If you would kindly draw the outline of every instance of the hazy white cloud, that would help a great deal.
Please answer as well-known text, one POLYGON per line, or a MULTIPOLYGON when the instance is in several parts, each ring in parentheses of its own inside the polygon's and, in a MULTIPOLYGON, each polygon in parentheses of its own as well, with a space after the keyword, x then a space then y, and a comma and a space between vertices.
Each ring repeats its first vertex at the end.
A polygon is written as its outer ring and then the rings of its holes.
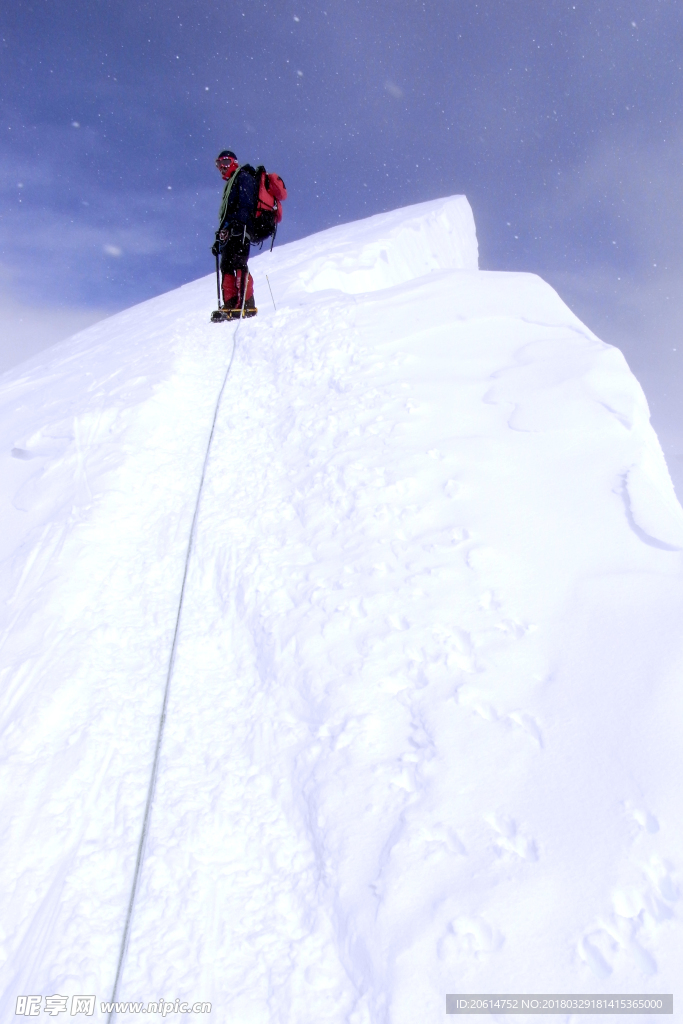
MULTIPOLYGON (((40 306, 35 307, 17 300, 11 293, 7 285, 0 284, 0 374, 52 345, 82 330, 109 315, 112 311, 100 309, 40 306)), ((2 276, 6 280, 8 276, 5 272, 2 276)))
POLYGON ((391 81, 387 80, 384 86, 386 92, 393 97, 397 99, 402 98, 404 94, 402 89, 398 85, 391 81))
POLYGON ((623 131, 605 135, 580 165, 563 169, 557 188, 549 191, 533 208, 533 219, 566 243, 571 270, 540 271, 557 289, 562 297, 600 338, 620 348, 643 388, 679 497, 683 500, 683 254, 683 205, 680 201, 680 155, 683 144, 683 130, 657 142, 623 131), (591 238, 590 249, 585 242, 587 235, 591 238))
POLYGON ((571 291, 584 293, 605 324, 610 320, 624 337, 642 337, 651 365, 657 361, 661 345, 674 347, 683 330, 683 205, 680 201, 682 132, 656 144, 646 139, 616 134, 602 138, 583 164, 564 171, 557 189, 547 193, 533 211, 534 221, 547 224, 557 237, 566 240, 569 251, 582 252, 583 258, 572 271, 554 275, 555 279, 562 277, 571 291), (592 234, 591 259, 586 260, 585 233, 592 234))
POLYGON ((592 233, 610 231, 602 242, 615 243, 623 253, 623 258, 611 256, 609 262, 638 264, 643 267, 683 265, 683 204, 680 200, 681 180, 681 152, 683 148, 683 129, 668 134, 667 139, 655 142, 637 133, 628 134, 616 129, 611 133, 606 133, 579 165, 562 169, 555 189, 549 190, 536 211, 537 215, 561 230, 567 238, 588 226, 592 233))

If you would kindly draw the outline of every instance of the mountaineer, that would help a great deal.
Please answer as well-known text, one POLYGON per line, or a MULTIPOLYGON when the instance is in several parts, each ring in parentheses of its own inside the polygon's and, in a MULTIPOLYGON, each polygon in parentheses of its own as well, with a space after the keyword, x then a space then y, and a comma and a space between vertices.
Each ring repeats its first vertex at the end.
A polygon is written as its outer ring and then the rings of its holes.
POLYGON ((282 217, 282 202, 287 196, 287 190, 279 175, 267 173, 264 166, 240 165, 233 151, 223 150, 216 159, 216 165, 225 183, 219 214, 219 225, 212 251, 218 262, 219 256, 222 279, 222 304, 210 319, 216 321, 254 316, 257 312, 253 291, 253 279, 247 268, 251 244, 261 245, 270 236, 274 239, 278 225, 282 217))

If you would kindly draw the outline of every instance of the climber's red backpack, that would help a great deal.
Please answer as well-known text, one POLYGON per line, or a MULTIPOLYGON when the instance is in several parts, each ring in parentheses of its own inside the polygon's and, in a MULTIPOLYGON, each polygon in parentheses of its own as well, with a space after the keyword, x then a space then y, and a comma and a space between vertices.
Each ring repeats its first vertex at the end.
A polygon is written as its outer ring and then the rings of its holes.
POLYGON ((267 220, 271 220, 274 226, 282 220, 282 211, 281 204, 287 197, 287 191, 284 183, 279 175, 266 173, 265 168, 258 168, 261 172, 258 200, 256 211, 256 218, 264 216, 267 220))

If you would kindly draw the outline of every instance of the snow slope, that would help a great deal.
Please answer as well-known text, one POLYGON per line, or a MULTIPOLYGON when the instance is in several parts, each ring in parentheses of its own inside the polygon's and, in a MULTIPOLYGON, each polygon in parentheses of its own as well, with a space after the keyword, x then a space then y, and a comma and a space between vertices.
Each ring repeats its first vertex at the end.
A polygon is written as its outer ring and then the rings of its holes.
MULTIPOLYGON (((212 444, 190 565, 150 826, 119 998, 211 1001, 213 1014, 168 1014, 170 1020, 294 1024, 404 1024, 442 1019, 446 992, 674 992, 683 959, 680 892, 683 844, 680 808, 683 522, 641 390, 618 351, 600 342, 538 276, 478 271, 474 221, 465 198, 454 197, 333 229, 253 259, 259 317, 239 327, 209 324, 216 283, 210 276, 113 317, 0 377, 2 561, 0 680, 2 859, 0 1020, 11 1018, 18 994, 89 994, 110 999, 134 871, 193 512, 216 399, 236 344, 212 444)), ((130 1012, 117 1020, 161 1020, 161 1014, 130 1012)))

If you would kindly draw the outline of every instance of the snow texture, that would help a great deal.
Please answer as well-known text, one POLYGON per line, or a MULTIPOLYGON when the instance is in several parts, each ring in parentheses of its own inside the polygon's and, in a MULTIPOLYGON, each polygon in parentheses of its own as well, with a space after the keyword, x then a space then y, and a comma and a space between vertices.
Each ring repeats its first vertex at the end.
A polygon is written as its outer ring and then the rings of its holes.
MULTIPOLYGON (((641 390, 619 351, 600 342, 539 277, 478 270, 473 218, 465 197, 453 197, 332 229, 253 259, 259 317, 241 326, 212 446, 190 567, 153 812, 119 998, 210 1000, 214 1014, 166 1018, 263 1024, 411 1024, 443 1018, 446 992, 672 992, 683 962, 681 883, 683 520, 641 390)), ((209 324, 216 282, 208 277, 106 320, 0 377, 2 618, 0 674, 2 887, 0 1019, 13 1019, 17 994, 91 993, 110 998, 137 853, 190 528, 216 399, 232 349, 235 326, 209 324)), ((152 1013, 121 1015, 120 1020, 162 1020, 152 1013)))

